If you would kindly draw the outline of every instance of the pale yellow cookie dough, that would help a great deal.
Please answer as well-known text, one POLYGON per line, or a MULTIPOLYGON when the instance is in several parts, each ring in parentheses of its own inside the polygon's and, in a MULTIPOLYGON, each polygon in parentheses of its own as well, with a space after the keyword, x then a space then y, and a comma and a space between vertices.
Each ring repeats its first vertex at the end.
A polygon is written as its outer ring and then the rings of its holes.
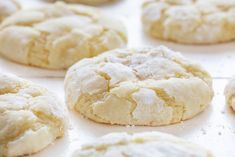
POLYGON ((51 93, 46 89, 27 81, 12 75, 0 73, 0 156, 18 156, 35 153, 43 149, 53 142, 55 139, 64 135, 65 127, 65 120, 66 110, 64 105, 51 93))
POLYGON ((225 88, 224 95, 225 93, 226 102, 231 108, 232 106, 232 108, 235 112, 235 75, 228 83, 225 88))
POLYGON ((100 138, 93 142, 91 142, 85 145, 80 149, 75 151, 71 157, 213 157, 213 155, 207 150, 197 145, 191 143, 187 141, 171 135, 158 132, 145 132, 143 133, 137 133, 133 135, 125 133, 115 133, 109 134, 100 138))
POLYGON ((235 1, 227 0, 147 0, 143 6, 143 12, 142 19, 144 28, 148 33, 157 38, 167 40, 188 44, 209 44, 230 41, 235 39, 235 1))
POLYGON ((7 17, 12 14, 19 10, 21 8, 19 3, 17 2, 19 1, 13 0, 0 0, 0 22, 7 17))
POLYGON ((200 66, 186 59, 178 53, 172 51, 165 47, 161 46, 157 48, 141 49, 117 49, 90 59, 85 59, 72 66, 67 73, 65 81, 65 89, 66 101, 69 107, 79 112, 86 117, 97 122, 112 124, 129 125, 146 125, 151 126, 166 125, 179 122, 193 117, 204 110, 210 103, 213 96, 212 83, 212 79, 208 73, 200 66))
POLYGON ((20 11, 4 20, 0 27, 0 54, 11 60, 24 64, 53 69, 65 69, 69 67, 77 61, 83 58, 95 56, 107 50, 108 50, 120 47, 125 47, 127 40, 124 27, 121 22, 105 15, 94 8, 81 5, 68 5, 61 3, 57 3, 55 4, 51 4, 38 9, 20 11))

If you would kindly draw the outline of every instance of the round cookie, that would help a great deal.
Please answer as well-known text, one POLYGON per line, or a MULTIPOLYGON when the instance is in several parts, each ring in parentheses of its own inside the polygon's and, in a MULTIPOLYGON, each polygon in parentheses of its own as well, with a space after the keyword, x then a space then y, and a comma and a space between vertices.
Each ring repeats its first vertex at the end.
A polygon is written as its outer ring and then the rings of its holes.
POLYGON ((27 81, 12 75, 4 74, 0 74, 0 152, 1 156, 20 156, 35 153, 43 149, 50 144, 57 138, 63 136, 65 131, 65 120, 64 122, 66 111, 65 106, 51 93, 46 89, 27 81))
POLYGON ((20 6, 18 2, 14 0, 0 0, 0 22, 8 16, 14 13, 20 9, 20 6))
POLYGON ((235 111, 235 77, 233 77, 228 83, 225 88, 224 93, 226 100, 227 104, 235 111))
POLYGON ((205 149, 198 146, 187 141, 171 135, 158 132, 146 132, 144 133, 137 133, 132 135, 125 133, 115 133, 109 134, 100 138, 95 141, 85 145, 79 150, 75 151, 72 156, 73 157, 132 157, 214 157, 211 153, 205 149))
POLYGON ((72 109, 76 110, 86 117, 97 122, 112 124, 129 125, 146 125, 151 126, 166 125, 179 122, 193 117, 205 109, 210 102, 213 96, 212 83, 212 79, 206 71, 198 65, 186 59, 179 54, 172 51, 165 47, 161 46, 157 48, 141 49, 117 49, 90 59, 85 59, 72 66, 67 72, 65 82, 65 92, 67 105, 72 109))
POLYGON ((125 29, 120 21, 114 19, 103 14, 94 8, 81 5, 68 5, 61 3, 48 5, 38 9, 20 11, 6 19, 5 19, 0 27, 0 54, 11 60, 21 63, 51 69, 65 69, 69 67, 77 61, 83 58, 95 56, 105 51, 119 47, 125 47, 127 40, 125 33, 125 29))
POLYGON ((209 44, 230 41, 235 39, 235 1, 227 0, 147 0, 143 6, 143 12, 142 19, 144 28, 148 33, 157 38, 181 43, 190 44, 209 44))

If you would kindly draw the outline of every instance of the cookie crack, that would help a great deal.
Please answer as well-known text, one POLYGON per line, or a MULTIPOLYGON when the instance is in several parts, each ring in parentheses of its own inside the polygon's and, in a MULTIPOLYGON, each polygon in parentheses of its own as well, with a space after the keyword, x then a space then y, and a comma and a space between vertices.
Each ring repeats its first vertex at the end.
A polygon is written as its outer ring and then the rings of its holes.
POLYGON ((49 61, 49 56, 50 52, 49 49, 46 48, 47 43, 48 43, 47 39, 49 35, 48 33, 40 31, 40 35, 39 38, 35 39, 32 39, 30 43, 29 41, 28 55, 27 57, 28 61, 27 62, 31 65, 35 65, 39 63, 35 63, 34 60, 36 60, 40 62, 40 64, 44 64, 42 65, 47 66, 50 64, 49 61), (42 48, 42 50, 39 49, 42 48), (41 51, 38 51, 39 50, 41 51))
MULTIPOLYGON (((148 88, 154 90, 156 94, 159 98, 165 102, 165 104, 164 102, 165 107, 171 107, 173 110, 173 118, 174 118, 174 114, 178 114, 177 115, 180 113, 174 113, 177 111, 176 108, 177 107, 182 107, 183 111, 183 112, 180 116, 180 121, 183 120, 184 113, 185 111, 185 106, 183 102, 182 105, 176 104, 175 102, 175 98, 170 96, 171 95, 168 95, 166 91, 164 89, 160 88, 148 88)), ((173 119, 171 119, 171 123, 172 122, 175 120, 173 119)))
MULTIPOLYGON (((97 54, 94 54, 98 52, 93 53, 93 51, 96 51, 94 45, 98 44, 96 43, 100 44, 101 42, 100 43, 100 38, 104 36, 104 34, 108 32, 110 30, 103 28, 101 32, 98 34, 94 36, 91 36, 93 37, 89 39, 89 53, 90 51, 89 57, 92 57, 96 55, 97 54)), ((106 46, 105 48, 103 44, 99 45, 102 47, 103 47, 104 50, 107 50, 106 46)))
POLYGON ((182 62, 175 60, 171 60, 174 62, 181 66, 181 67, 185 69, 186 72, 192 75, 192 76, 197 78, 201 80, 210 88, 211 88, 209 82, 210 84, 209 80, 206 80, 206 78, 209 78, 209 74, 208 74, 204 71, 200 70, 196 68, 191 65, 185 65, 181 63, 182 62))
POLYGON ((0 95, 10 94, 14 94, 18 93, 18 92, 22 87, 19 85, 17 85, 14 89, 10 88, 8 88, 0 89, 0 95))
POLYGON ((209 84, 210 86, 209 82, 210 84, 209 80, 204 79, 206 78, 209 78, 210 77, 208 73, 203 70, 199 69, 200 68, 195 68, 194 65, 183 64, 179 59, 176 59, 168 57, 167 55, 163 53, 163 56, 169 60, 177 64, 183 68, 183 70, 184 68, 186 72, 190 74, 194 77, 198 78, 207 84, 208 87, 210 87, 209 84))
MULTIPOLYGON (((50 126, 51 129, 56 130, 58 130, 54 133, 58 133, 57 134, 61 132, 61 130, 64 130, 63 125, 60 119, 55 116, 54 116, 51 114, 45 114, 44 112, 40 111, 38 111, 32 110, 32 113, 38 118, 38 122, 42 124, 42 125, 49 126, 50 126)), ((63 135, 58 135, 61 136, 63 135)))
MULTIPOLYGON (((28 130, 33 128, 33 125, 36 123, 31 124, 27 124, 29 123, 21 125, 20 129, 22 130, 18 130, 19 128, 17 129, 18 131, 18 133, 17 133, 13 136, 7 137, 6 139, 6 136, 0 137, 0 144, 3 145, 1 144, 5 145, 3 144, 8 144, 9 142, 14 141, 19 138, 28 130)), ((12 134, 7 134, 10 135, 12 134)))

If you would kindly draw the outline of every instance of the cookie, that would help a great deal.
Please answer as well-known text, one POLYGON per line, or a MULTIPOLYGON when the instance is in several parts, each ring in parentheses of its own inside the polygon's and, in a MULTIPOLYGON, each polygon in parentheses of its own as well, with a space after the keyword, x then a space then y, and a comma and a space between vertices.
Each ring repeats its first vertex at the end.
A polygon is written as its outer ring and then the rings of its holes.
POLYGON ((7 17, 12 14, 19 10, 21 8, 18 2, 14 0, 0 0, 0 22, 7 17))
POLYGON ((225 88, 224 93, 226 99, 226 103, 231 107, 232 107, 233 110, 235 110, 235 77, 233 77, 228 83, 225 88))
POLYGON ((83 58, 95 56, 105 51, 120 47, 125 47, 127 40, 125 33, 125 29, 121 22, 105 15, 98 10, 94 8, 81 5, 68 5, 61 3, 57 3, 55 4, 51 4, 38 9, 20 11, 4 20, 0 27, 0 53, 7 58, 16 62, 43 68, 56 69, 65 69, 69 67, 74 63, 83 58))
POLYGON ((214 157, 210 152, 203 148, 187 141, 171 135, 158 132, 145 132, 143 133, 137 133, 132 135, 125 133, 114 133, 106 135, 100 138, 95 141, 85 145, 80 149, 75 151, 72 156, 73 157, 115 157, 173 157, 214 157))
POLYGON ((27 81, 12 75, 4 74, 1 73, 0 76, 0 152, 1 156, 18 156, 35 153, 43 149, 53 142, 57 138, 63 136, 65 131, 65 121, 66 113, 65 106, 51 93, 46 89, 27 81))
POLYGON ((159 39, 168 40, 181 43, 188 44, 210 44, 223 42, 230 41, 235 39, 235 1, 227 0, 187 0, 147 0, 143 6, 143 14, 142 16, 143 26, 146 32, 155 37, 159 39))
POLYGON ((67 72, 65 82, 65 92, 67 105, 72 109, 79 112, 86 117, 97 122, 112 124, 129 125, 145 125, 150 126, 167 125, 189 119, 193 117, 204 110, 210 103, 213 96, 212 83, 212 78, 202 67, 186 59, 178 53, 172 51, 165 47, 161 46, 156 48, 138 49, 117 49, 90 59, 84 59, 72 66, 67 72))

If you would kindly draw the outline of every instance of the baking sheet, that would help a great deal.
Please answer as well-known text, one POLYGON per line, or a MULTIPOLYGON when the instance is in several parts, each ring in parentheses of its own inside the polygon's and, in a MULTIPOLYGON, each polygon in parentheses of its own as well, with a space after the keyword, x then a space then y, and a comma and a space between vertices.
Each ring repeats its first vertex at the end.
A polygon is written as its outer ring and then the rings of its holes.
MULTIPOLYGON (((211 104, 204 112, 192 119, 178 124, 162 127, 144 127, 122 126, 115 126, 99 124, 83 118, 79 114, 71 112, 69 114, 69 123, 68 130, 64 138, 57 140, 51 145, 39 153, 31 156, 36 157, 50 157, 54 156, 59 157, 68 157, 73 151, 73 150, 80 147, 82 143, 87 142, 97 137, 113 132, 120 132, 125 131, 129 132, 160 131, 173 134, 180 137, 187 139, 195 143, 199 144, 212 151, 216 157, 235 157, 235 113, 229 108, 225 104, 223 93, 224 87, 227 83, 227 79, 231 77, 235 72, 234 67, 235 69, 235 42, 215 45, 199 46, 177 44, 155 40, 143 33, 140 18, 142 0, 121 0, 119 2, 98 7, 100 8, 109 14, 123 20, 127 28, 129 37, 129 42, 128 47, 144 47, 161 45, 165 45, 175 50, 180 51, 187 57, 199 63, 208 70, 213 77, 215 94, 214 98, 211 104)), ((47 87, 58 95, 61 100, 64 101, 63 82, 65 71, 54 71, 25 66, 0 58, 0 71, 13 73, 47 87)), ((24 6, 26 8, 38 6, 40 0, 21 0, 21 2, 24 6)))

